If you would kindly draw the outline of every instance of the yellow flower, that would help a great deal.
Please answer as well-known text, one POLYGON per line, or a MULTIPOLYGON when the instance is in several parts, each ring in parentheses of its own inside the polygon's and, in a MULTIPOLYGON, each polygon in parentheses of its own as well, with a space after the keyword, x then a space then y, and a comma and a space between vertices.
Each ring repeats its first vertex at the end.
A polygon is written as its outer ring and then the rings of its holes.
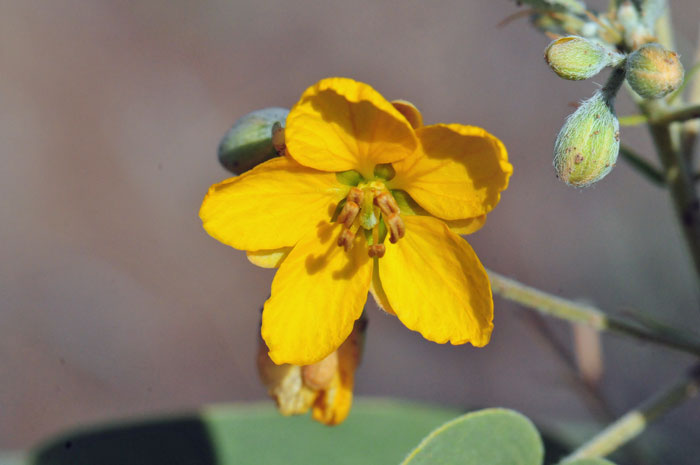
POLYGON ((345 78, 328 78, 308 88, 290 112, 286 122, 286 155, 267 161, 252 170, 211 187, 199 212, 206 232, 223 243, 247 251, 250 261, 261 266, 279 267, 272 284, 271 296, 264 305, 262 331, 271 359, 278 364, 309 365, 324 359, 345 341, 362 312, 369 289, 384 310, 397 316, 405 326, 438 343, 487 345, 493 326, 493 303, 488 276, 471 247, 459 236, 479 229, 505 189, 512 169, 502 142, 481 128, 454 124, 423 126, 420 114, 409 102, 388 102, 369 85, 345 78))

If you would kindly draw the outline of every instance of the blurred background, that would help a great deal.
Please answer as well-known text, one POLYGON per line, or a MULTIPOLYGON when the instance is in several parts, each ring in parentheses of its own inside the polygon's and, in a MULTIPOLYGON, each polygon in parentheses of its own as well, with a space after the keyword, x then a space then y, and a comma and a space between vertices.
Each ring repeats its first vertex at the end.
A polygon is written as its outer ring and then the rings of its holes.
MULTIPOLYGON (((406 98, 422 109, 426 123, 457 122, 482 126, 505 141, 515 170, 510 186, 484 228, 468 239, 486 266, 523 282, 569 298, 582 298, 607 310, 647 314, 670 325, 697 331, 700 320, 691 269, 666 191, 651 185, 622 162, 600 183, 584 191, 569 188, 555 178, 551 164, 554 137, 575 102, 591 95, 605 76, 582 82, 561 81, 544 63, 543 50, 549 41, 522 19, 500 28, 497 24, 519 10, 513 1, 376 1, 85 0, 1 0, 0 5, 0 349, 0 449, 25 448, 64 429, 111 419, 190 409, 212 402, 246 402, 267 398, 254 368, 260 307, 267 297, 274 272, 251 266, 244 254, 221 244, 204 233, 197 212, 209 185, 228 177, 215 158, 218 141, 238 117, 266 106, 292 106, 306 87, 326 76, 345 76, 368 82, 389 99, 406 98)), ((514 408, 540 422, 587 422, 597 417, 577 390, 571 388, 570 373, 558 350, 545 343, 527 310, 497 298, 493 341, 485 348, 441 346, 426 341, 368 303, 369 325, 364 360, 357 374, 356 395, 394 397, 463 408, 502 406, 514 408)), ((691 356, 611 336, 603 337, 604 371, 600 389, 614 415, 620 415, 675 379, 692 361, 691 356)), ((698 400, 672 412, 654 425, 641 442, 658 441, 667 462, 691 464, 700 452, 698 400)), ((697 0, 672 1, 679 50, 687 69, 691 63, 700 15, 697 0)), ((654 153, 644 128, 622 128, 622 140, 650 157, 654 153)), ((567 325, 548 319, 547 326, 570 351, 571 331, 567 325)), ((626 95, 617 105, 619 115, 634 111, 626 95)), ((604 9, 606 1, 588 3, 604 9)))

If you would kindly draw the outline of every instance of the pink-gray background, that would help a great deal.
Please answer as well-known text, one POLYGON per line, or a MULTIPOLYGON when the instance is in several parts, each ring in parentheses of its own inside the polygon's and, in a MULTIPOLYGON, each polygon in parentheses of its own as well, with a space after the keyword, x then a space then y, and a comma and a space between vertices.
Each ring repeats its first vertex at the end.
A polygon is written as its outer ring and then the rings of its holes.
MULTIPOLYGON (((546 68, 541 52, 548 42, 522 19, 500 29, 496 24, 518 10, 512 1, 326 1, 0 0, 0 445, 0 449, 23 448, 65 428, 111 418, 186 409, 213 402, 252 401, 266 397, 253 366, 260 305, 267 297, 273 272, 249 265, 244 255, 213 240, 202 229, 196 212, 209 185, 228 176, 216 161, 217 142, 238 116, 265 106, 291 106, 306 87, 325 76, 341 75, 368 82, 389 98, 409 98, 423 111, 426 122, 459 122, 483 126, 504 140, 515 168, 511 184, 483 229, 468 239, 487 267, 563 296, 587 299, 606 309, 644 312, 673 325, 697 331, 700 315, 690 267, 665 191, 651 186, 622 162, 603 182, 585 191, 568 188, 556 180, 551 165, 552 142, 572 103, 593 93, 595 83, 562 81, 546 68)), ((556 355, 538 340, 522 309, 497 298, 494 336, 487 348, 440 346, 425 341, 370 305, 370 323, 364 361, 357 374, 357 395, 398 397, 457 406, 507 406, 538 419, 587 420, 591 414, 566 381, 566 371, 556 355)), ((603 391, 619 415, 680 374, 693 360, 687 355, 606 336, 603 391)), ((651 434, 670 435, 681 456, 698 454, 700 401, 664 418, 651 434)), ((696 0, 672 1, 683 61, 689 66, 700 16, 696 0)), ((651 156, 650 142, 643 129, 623 129, 623 140, 651 156)), ((568 344, 568 326, 552 322, 556 333, 568 344)), ((618 105, 621 114, 633 111, 626 97, 618 105)))

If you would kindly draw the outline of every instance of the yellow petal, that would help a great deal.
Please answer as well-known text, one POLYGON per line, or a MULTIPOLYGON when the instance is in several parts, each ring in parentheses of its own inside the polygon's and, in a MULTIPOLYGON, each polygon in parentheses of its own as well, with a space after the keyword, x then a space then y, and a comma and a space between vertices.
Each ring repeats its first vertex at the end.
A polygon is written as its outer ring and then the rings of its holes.
POLYGON ((349 187, 337 182, 335 174, 322 172, 305 167, 286 157, 278 157, 262 164, 238 177, 228 179, 211 187, 201 206, 200 215, 205 230, 216 239, 235 248, 245 250, 266 250, 292 246, 305 234, 314 231, 317 223, 325 218, 330 218, 337 204, 347 193, 349 187))
POLYGON ((331 388, 320 392, 315 401, 312 411, 312 417, 314 420, 329 426, 333 426, 341 423, 347 416, 351 408, 353 395, 352 388, 354 375, 351 377, 349 386, 343 383, 340 373, 335 373, 331 388))
POLYGON ((380 309, 391 315, 395 315, 395 313, 391 307, 385 293, 380 280, 378 268, 378 259, 374 258, 373 271, 371 283, 370 288, 370 292, 374 298, 377 305, 380 309))
POLYGON ((262 335, 269 349, 269 356, 277 364, 288 363, 296 365, 308 365, 319 361, 338 348, 351 332, 355 320, 360 317, 370 284, 372 269, 363 235, 359 234, 352 249, 347 253, 335 244, 343 225, 322 222, 298 242, 280 267, 272 283, 271 296, 265 304, 262 321, 262 335))
POLYGON ((340 347, 337 352, 338 356, 338 369, 329 389, 323 391, 314 404, 312 415, 315 420, 328 425, 336 425, 344 421, 350 411, 353 395, 354 375, 361 358, 361 340, 363 336, 365 322, 358 320, 355 324, 353 331, 348 338, 340 347))
POLYGON ((404 218, 407 234, 395 244, 388 244, 385 256, 379 260, 380 279, 389 301, 397 316, 406 327, 419 332, 427 339, 440 343, 462 344, 467 342, 480 347, 488 344, 493 326, 493 303, 489 279, 477 256, 467 242, 455 234, 440 220, 423 216, 409 216, 404 218))
POLYGON ((486 219, 486 215, 482 215, 478 217, 455 220, 442 220, 447 224, 451 231, 457 234, 461 234, 466 235, 471 234, 479 230, 485 223, 486 219))
POLYGON ((507 187, 512 168, 508 162, 506 149, 500 141, 481 128, 455 124, 426 126, 416 131, 421 143, 421 149, 412 156, 394 164, 396 175, 389 183, 390 189, 402 189, 408 192, 413 199, 430 213, 438 217, 451 220, 481 216, 493 209, 500 199, 500 192, 507 187))
POLYGON ((301 367, 287 364, 277 365, 270 360, 267 354, 267 348, 261 339, 258 352, 257 363, 258 371, 262 381, 267 388, 270 396, 274 398, 281 414, 286 415, 294 415, 306 413, 312 406, 318 397, 318 393, 304 384, 301 367))
MULTIPOLYGON (((443 220, 455 234, 470 234, 479 230, 485 223, 486 219, 486 215, 482 215, 477 217, 454 220, 443 220)), ((399 190, 393 190, 392 193, 400 209, 401 215, 414 215, 433 216, 413 200, 405 191, 399 190)), ((376 279, 373 274, 373 287, 376 279)), ((384 305, 378 301, 378 305, 384 305)), ((376 294, 374 299, 377 299, 376 294)))
POLYGON ((320 81, 305 91, 300 100, 291 110, 287 118, 285 132, 287 148, 291 156, 303 165, 325 171, 337 171, 356 170, 368 178, 372 176, 375 164, 395 162, 412 154, 418 145, 415 135, 409 123, 394 107, 369 85, 346 78, 329 78, 320 81))
POLYGON ((414 129, 419 128, 423 126, 423 120, 422 115, 415 105, 408 101, 399 99, 400 100, 394 100, 390 103, 406 118, 414 129))
POLYGON ((278 268, 289 253, 293 247, 283 247, 283 248, 267 250, 249 251, 246 252, 248 260, 255 265, 264 268, 278 268))

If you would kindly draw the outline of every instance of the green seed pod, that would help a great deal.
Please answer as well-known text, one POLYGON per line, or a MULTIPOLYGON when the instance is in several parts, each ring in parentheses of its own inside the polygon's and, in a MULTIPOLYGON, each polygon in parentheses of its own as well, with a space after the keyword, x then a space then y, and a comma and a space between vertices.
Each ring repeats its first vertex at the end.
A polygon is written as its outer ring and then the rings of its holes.
POLYGON ((554 151, 554 165, 557 176, 567 184, 577 187, 587 187, 598 181, 608 174, 616 163, 619 149, 619 123, 614 113, 611 103, 605 96, 603 91, 598 91, 589 99, 583 102, 579 108, 567 118, 556 139, 554 151))
POLYGON ((595 42, 578 36, 566 36, 558 39, 549 44, 545 51, 545 59, 554 72, 564 79, 575 80, 587 79, 597 74, 605 67, 617 64, 625 58, 621 55, 607 49, 595 42))
POLYGON ((278 153, 273 144, 272 135, 272 129, 276 122, 284 126, 289 110, 277 107, 271 107, 251 112, 240 118, 226 134, 219 144, 218 151, 218 158, 223 167, 234 174, 239 175, 263 162, 275 157, 278 153))
POLYGON ((630 85, 636 93, 645 98, 653 99, 662 97, 677 89, 683 83, 684 69, 675 52, 667 50, 662 46, 656 43, 648 43, 629 55, 626 66, 627 78, 630 85))

